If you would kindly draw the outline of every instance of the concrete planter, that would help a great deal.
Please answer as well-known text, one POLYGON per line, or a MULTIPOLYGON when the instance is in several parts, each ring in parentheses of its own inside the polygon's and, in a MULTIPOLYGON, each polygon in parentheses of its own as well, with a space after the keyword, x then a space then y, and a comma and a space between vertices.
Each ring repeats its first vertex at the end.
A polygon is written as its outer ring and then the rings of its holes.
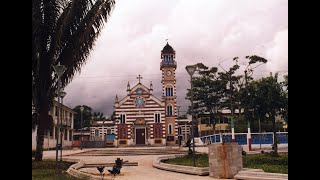
POLYGON ((241 146, 236 143, 227 143, 223 144, 219 143, 218 143, 213 144, 208 146, 209 165, 210 177, 219 178, 232 178, 243 168, 242 157, 242 150, 241 146))

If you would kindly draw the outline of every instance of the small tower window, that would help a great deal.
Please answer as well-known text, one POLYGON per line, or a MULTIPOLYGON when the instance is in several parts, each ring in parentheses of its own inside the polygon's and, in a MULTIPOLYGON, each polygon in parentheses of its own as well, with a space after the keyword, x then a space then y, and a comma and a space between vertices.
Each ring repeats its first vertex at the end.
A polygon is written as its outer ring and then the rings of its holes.
POLYGON ((166 96, 173 96, 173 88, 171 87, 166 87, 165 91, 166 89, 166 96))
POLYGON ((167 108, 167 114, 168 116, 172 116, 173 115, 173 111, 172 108, 173 110, 172 105, 168 105, 167 108))
POLYGON ((172 134, 172 124, 169 124, 168 127, 168 134, 172 134))

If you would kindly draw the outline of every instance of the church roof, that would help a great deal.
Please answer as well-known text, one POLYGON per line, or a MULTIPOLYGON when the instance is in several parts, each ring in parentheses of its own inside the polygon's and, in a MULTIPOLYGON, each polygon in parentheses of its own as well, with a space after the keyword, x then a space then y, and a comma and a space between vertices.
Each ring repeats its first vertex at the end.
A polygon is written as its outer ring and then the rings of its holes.
POLYGON ((124 97, 124 98, 119 101, 117 106, 115 106, 116 108, 120 106, 128 100, 129 100, 131 95, 139 88, 143 89, 148 95, 150 100, 153 100, 154 101, 161 106, 164 103, 161 100, 156 97, 151 93, 150 94, 150 89, 149 89, 141 83, 136 84, 132 89, 131 87, 129 94, 124 97))
POLYGON ((167 44, 166 44, 161 52, 162 53, 170 54, 175 53, 174 49, 168 44, 168 41, 167 44))

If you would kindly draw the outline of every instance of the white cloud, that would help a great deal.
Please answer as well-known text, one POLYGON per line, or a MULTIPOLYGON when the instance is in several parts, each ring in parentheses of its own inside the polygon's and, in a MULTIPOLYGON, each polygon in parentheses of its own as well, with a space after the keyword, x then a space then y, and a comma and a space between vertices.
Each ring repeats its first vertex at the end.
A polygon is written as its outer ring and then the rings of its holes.
MULTIPOLYGON (((153 81, 156 96, 160 98, 161 79, 160 62, 160 52, 165 44, 165 39, 169 38, 170 45, 176 50, 177 70, 177 80, 178 104, 182 106, 181 111, 186 110, 188 102, 184 99, 187 87, 189 87, 188 76, 184 67, 190 64, 201 62, 208 66, 218 66, 218 59, 231 59, 236 56, 242 56, 254 54, 261 55, 269 60, 268 64, 260 67, 256 73, 259 77, 267 75, 269 71, 288 70, 288 56, 288 0, 266 0, 262 1, 250 0, 235 1, 231 0, 160 0, 156 1, 144 0, 118 0, 111 16, 96 44, 95 48, 86 64, 83 66, 80 77, 93 77, 97 76, 101 78, 76 78, 66 87, 67 95, 64 101, 68 105, 72 107, 79 104, 86 104, 97 110, 106 113, 112 113, 115 94, 121 99, 126 93, 126 85, 129 80, 132 87, 138 82, 136 76, 140 73, 143 77, 142 82, 148 87, 150 81, 153 81)), ((227 67, 229 63, 223 64, 227 67)))
POLYGON ((284 71, 288 70, 288 29, 283 30, 275 34, 274 40, 273 40, 271 48, 269 49, 268 50, 266 54, 267 58, 270 59, 270 63, 268 63, 268 70, 271 71, 275 72, 278 71, 284 71))

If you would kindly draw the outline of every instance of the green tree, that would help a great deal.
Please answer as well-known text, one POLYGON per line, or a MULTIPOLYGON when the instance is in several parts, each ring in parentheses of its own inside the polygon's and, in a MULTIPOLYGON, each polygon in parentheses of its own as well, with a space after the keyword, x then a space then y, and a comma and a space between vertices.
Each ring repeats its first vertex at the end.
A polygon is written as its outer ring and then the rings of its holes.
POLYGON ((281 115, 284 120, 288 123, 288 75, 285 75, 284 77, 284 81, 281 83, 283 91, 282 92, 282 101, 284 104, 284 106, 281 111, 281 115))
POLYGON ((42 157, 44 134, 45 130, 49 129, 52 122, 52 118, 48 113, 52 105, 53 100, 57 93, 58 81, 58 77, 53 71, 53 65, 62 64, 67 68, 61 79, 61 86, 64 87, 71 81, 75 73, 79 71, 89 55, 94 46, 94 43, 100 34, 105 21, 109 18, 111 11, 115 4, 115 0, 32 0, 32 102, 35 109, 35 118, 32 122, 37 124, 37 142, 35 158, 36 161, 42 161, 42 157))
POLYGON ((222 103, 222 107, 220 108, 224 108, 225 107, 231 110, 232 115, 234 115, 236 105, 240 103, 237 102, 237 94, 239 89, 236 87, 239 87, 239 82, 242 77, 242 75, 235 75, 235 74, 240 67, 240 66, 236 64, 237 65, 233 65, 228 71, 223 68, 224 72, 219 72, 219 77, 225 86, 223 88, 223 94, 224 98, 222 103))
POLYGON ((286 103, 283 96, 284 95, 282 85, 278 81, 278 74, 275 74, 275 76, 270 75, 269 77, 263 78, 259 80, 250 82, 241 92, 242 100, 241 104, 247 109, 246 114, 252 113, 251 115, 247 115, 248 117, 252 116, 254 120, 259 118, 264 119, 271 119, 273 132, 275 139, 273 146, 276 154, 278 149, 277 146, 277 133, 276 135, 277 128, 276 119, 276 115, 280 115, 282 111, 285 107, 286 103))
POLYGON ((219 73, 220 76, 222 81, 225 81, 228 86, 226 87, 225 92, 226 101, 224 106, 231 110, 231 111, 234 115, 235 108, 239 110, 239 115, 241 118, 241 100, 239 94, 240 89, 241 89, 247 85, 251 80, 253 80, 252 76, 255 69, 260 66, 266 63, 268 61, 264 58, 256 55, 253 55, 249 56, 245 56, 245 59, 239 59, 239 57, 234 57, 233 60, 236 63, 232 67, 227 70, 221 65, 222 62, 219 63, 219 65, 223 70, 224 72, 219 73), (239 72, 242 68, 243 66, 244 68, 243 73, 239 72))
POLYGON ((94 112, 93 115, 92 120, 95 121, 105 121, 106 120, 106 116, 105 118, 104 113, 98 112, 94 112))
MULTIPOLYGON (((207 122, 207 125, 213 126, 213 131, 215 131, 215 127, 216 121, 220 119, 218 111, 221 105, 221 100, 223 97, 224 89, 225 85, 223 81, 220 80, 217 72, 219 68, 215 67, 210 68, 200 63, 196 64, 196 65, 198 74, 193 77, 193 88, 192 90, 193 94, 194 116, 197 120, 200 116, 203 122, 207 122), (206 114, 206 113, 210 113, 209 117, 201 115, 206 114)), ((187 89, 186 99, 191 100, 191 89, 187 89)), ((189 106, 189 115, 191 111, 189 106)), ((197 130, 194 134, 198 134, 197 130)))
MULTIPOLYGON (((92 109, 92 108, 86 105, 83 105, 84 108, 82 113, 83 123, 83 127, 90 127, 92 118, 93 118, 92 109)), ((80 109, 81 105, 77 105, 77 106, 73 108, 73 112, 74 111, 78 114, 75 114, 74 121, 74 129, 80 129, 81 127, 81 111, 80 109)))

